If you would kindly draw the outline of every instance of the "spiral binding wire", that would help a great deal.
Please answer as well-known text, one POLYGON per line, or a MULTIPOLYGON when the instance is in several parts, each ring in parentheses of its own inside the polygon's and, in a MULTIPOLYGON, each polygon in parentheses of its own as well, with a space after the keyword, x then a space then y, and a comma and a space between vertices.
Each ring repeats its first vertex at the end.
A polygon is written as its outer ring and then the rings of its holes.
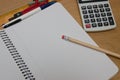
POLYGON ((24 61, 19 53, 10 39, 7 34, 4 30, 1 30, 0 32, 0 36, 2 39, 9 52, 10 52, 12 57, 17 65, 19 69, 22 73, 22 74, 26 80, 28 79, 29 80, 36 80, 28 67, 24 61))

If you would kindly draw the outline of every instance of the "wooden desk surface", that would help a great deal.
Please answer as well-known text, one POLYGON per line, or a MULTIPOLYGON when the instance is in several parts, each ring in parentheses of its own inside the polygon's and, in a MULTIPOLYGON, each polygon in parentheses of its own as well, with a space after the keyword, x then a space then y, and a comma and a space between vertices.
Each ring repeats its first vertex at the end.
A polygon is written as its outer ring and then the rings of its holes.
MULTIPOLYGON (((120 19, 120 0, 109 0, 113 11, 113 14, 115 18, 117 25, 117 27, 113 30, 106 31, 104 32, 88 33, 99 46, 105 49, 107 49, 117 53, 120 54, 120 41, 119 43, 120 39, 120 21, 119 23, 120 19)), ((78 10, 78 6, 76 0, 58 0, 56 1, 60 1, 68 11, 76 20, 81 26, 82 24, 82 23, 80 15, 78 10)), ((113 57, 109 56, 112 60, 119 68, 120 70, 120 59, 117 59, 113 57)), ((112 80, 120 80, 120 71, 111 79, 112 80)), ((19 3, 18 5, 21 6, 19 5, 23 5, 23 3, 25 3, 29 1, 32 1, 30 0, 24 0, 26 1, 17 0, 19 3)), ((4 5, 5 3, 4 1, 9 2, 9 0, 4 0, 3 3, 1 5, 3 10, 4 7, 7 7, 4 5)), ((11 0, 13 5, 16 3, 16 0, 12 0, 11 0)), ((4 13, 6 11, 7 11, 8 8, 7 8, 2 11, 5 11, 4 12, 0 12, 0 14, 4 13)))

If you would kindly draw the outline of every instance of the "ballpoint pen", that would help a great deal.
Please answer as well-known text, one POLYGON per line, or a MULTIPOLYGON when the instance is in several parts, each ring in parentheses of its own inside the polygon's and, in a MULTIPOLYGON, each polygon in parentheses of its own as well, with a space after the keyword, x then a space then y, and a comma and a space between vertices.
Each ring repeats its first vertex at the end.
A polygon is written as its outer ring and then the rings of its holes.
POLYGON ((42 6, 48 3, 48 0, 40 0, 38 1, 36 0, 36 4, 34 0, 34 4, 33 4, 24 10, 16 13, 15 15, 14 13, 14 16, 10 18, 9 17, 9 21, 10 21, 25 14, 34 9, 40 6, 42 6))
POLYGON ((50 2, 49 2, 46 4, 40 7, 38 7, 34 9, 23 15, 19 17, 14 19, 7 23, 2 26, 4 28, 6 28, 15 24, 25 19, 38 12, 48 7, 56 2, 57 1, 52 1, 50 2))

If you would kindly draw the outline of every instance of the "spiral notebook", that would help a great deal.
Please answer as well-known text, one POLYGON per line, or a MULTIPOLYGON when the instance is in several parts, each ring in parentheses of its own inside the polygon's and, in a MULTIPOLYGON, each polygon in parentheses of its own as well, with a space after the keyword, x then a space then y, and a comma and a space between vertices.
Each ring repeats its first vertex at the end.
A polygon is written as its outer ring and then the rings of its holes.
POLYGON ((67 11, 60 3, 55 3, 49 7, 20 22, 12 26, 2 30, 0 30, 0 80, 107 80, 114 76, 118 71, 118 69, 116 65, 104 54, 82 46, 72 43, 69 42, 61 39, 61 35, 68 35, 97 46, 97 45, 81 27, 67 11))

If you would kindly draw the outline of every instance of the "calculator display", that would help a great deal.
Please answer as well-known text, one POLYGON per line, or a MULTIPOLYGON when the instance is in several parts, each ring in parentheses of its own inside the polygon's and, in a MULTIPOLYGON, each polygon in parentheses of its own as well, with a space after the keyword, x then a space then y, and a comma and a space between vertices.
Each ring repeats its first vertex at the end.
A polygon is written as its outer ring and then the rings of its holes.
POLYGON ((79 0, 79 3, 84 3, 95 2, 107 1, 109 0, 79 0))

